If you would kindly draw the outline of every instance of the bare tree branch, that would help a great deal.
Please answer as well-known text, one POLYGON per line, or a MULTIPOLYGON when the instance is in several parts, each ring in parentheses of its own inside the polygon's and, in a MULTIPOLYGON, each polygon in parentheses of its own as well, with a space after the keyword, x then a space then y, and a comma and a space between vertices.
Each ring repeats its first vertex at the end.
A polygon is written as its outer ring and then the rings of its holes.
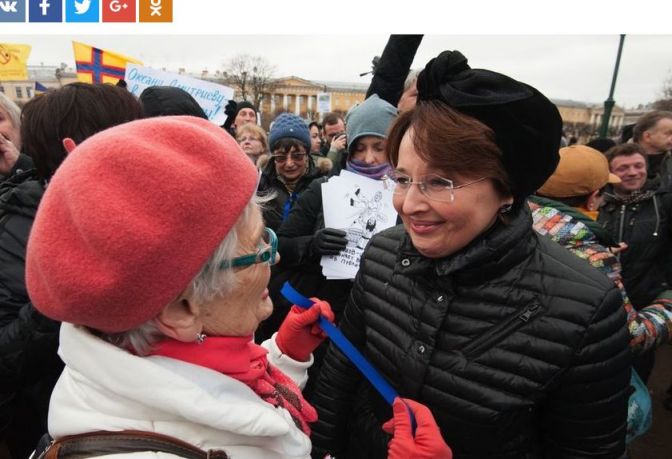
POLYGON ((274 87, 274 82, 273 78, 275 67, 269 63, 266 59, 260 56, 252 56, 245 54, 241 54, 230 59, 225 66, 228 82, 237 87, 243 100, 250 100, 258 110, 264 94, 272 91, 274 87))
POLYGON ((661 98, 657 100, 653 103, 653 107, 657 110, 663 110, 672 111, 672 75, 670 75, 663 84, 663 88, 661 98))

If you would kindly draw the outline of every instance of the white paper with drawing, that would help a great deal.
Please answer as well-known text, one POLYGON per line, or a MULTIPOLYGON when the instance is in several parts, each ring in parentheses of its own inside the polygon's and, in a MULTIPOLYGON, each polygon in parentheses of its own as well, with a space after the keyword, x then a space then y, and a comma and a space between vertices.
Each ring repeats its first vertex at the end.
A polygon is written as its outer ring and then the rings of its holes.
POLYGON ((328 182, 322 184, 322 197, 324 213, 325 227, 340 229, 346 232, 348 241, 347 247, 339 255, 322 257, 321 264, 324 276, 330 279, 354 279, 359 267, 360 259, 364 249, 372 236, 377 233, 396 224, 397 215, 392 203, 392 190, 389 182, 370 179, 347 171, 342 171, 340 175, 330 178, 328 182))

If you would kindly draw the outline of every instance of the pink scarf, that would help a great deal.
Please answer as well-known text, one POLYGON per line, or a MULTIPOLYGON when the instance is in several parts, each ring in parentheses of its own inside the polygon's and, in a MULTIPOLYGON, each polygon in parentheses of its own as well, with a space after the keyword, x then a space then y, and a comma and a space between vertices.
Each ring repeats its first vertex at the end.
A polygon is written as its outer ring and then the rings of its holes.
POLYGON ((172 358, 218 371, 247 385, 265 401, 276 407, 283 407, 289 412, 297 427, 310 437, 310 430, 308 424, 317 421, 317 412, 303 397, 300 390, 293 381, 278 369, 268 363, 266 356, 267 350, 253 342, 251 337, 208 337, 201 345, 194 342, 186 343, 171 339, 167 339, 159 343, 152 352, 152 355, 158 355, 172 358))

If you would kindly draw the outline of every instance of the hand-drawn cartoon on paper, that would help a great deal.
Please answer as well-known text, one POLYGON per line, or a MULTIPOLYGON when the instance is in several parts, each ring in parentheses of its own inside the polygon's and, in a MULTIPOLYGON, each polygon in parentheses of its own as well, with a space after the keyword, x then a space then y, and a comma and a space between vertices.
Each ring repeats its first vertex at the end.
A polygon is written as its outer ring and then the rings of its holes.
POLYGON ((356 248, 364 249, 369 240, 373 235, 378 222, 384 223, 388 220, 384 212, 383 193, 377 190, 371 199, 361 192, 361 188, 356 186, 355 191, 349 194, 350 207, 360 209, 352 221, 352 226, 346 230, 350 234, 357 237, 356 248))
POLYGON ((353 279, 357 273, 362 253, 372 237, 379 232, 395 224, 397 215, 392 203, 392 190, 387 187, 385 183, 360 176, 343 170, 340 176, 333 177, 326 183, 322 184, 322 192, 325 226, 345 231, 348 242, 346 248, 337 255, 323 257, 321 263, 325 277, 332 279, 353 279))

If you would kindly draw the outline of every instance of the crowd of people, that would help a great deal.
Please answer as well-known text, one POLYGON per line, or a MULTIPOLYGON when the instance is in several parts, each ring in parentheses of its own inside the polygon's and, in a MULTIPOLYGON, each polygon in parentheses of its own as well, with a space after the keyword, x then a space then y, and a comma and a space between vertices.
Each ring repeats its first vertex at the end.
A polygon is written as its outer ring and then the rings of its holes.
POLYGON ((21 109, 0 92, 0 453, 15 459, 46 457, 134 457, 474 459, 628 458, 627 442, 642 432, 633 414, 633 380, 646 384, 655 364, 655 349, 671 340, 672 326, 672 112, 650 111, 633 126, 632 137, 567 144, 558 109, 534 87, 491 70, 473 68, 459 51, 444 51, 417 70, 410 69, 422 36, 391 36, 376 65, 366 99, 345 114, 329 113, 317 122, 284 112, 272 120, 268 132, 259 125, 258 108, 246 101, 228 103, 223 127, 211 123, 195 99, 178 87, 149 87, 137 98, 121 86, 73 83, 34 98, 21 109), (322 274, 321 258, 340 254, 349 243, 345 230, 325 225, 323 185, 344 172, 390 185, 398 224, 369 238, 355 279, 329 279, 322 274), (318 325, 326 320, 337 326, 398 394, 390 404, 318 325), (305 309, 285 298, 280 290, 287 280, 313 302, 305 309))

